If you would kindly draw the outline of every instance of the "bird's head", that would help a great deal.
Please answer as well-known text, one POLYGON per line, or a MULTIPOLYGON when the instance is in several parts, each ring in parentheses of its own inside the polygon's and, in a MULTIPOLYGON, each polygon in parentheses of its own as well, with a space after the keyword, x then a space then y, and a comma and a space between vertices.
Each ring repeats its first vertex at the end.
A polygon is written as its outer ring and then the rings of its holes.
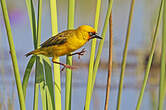
POLYGON ((102 37, 98 36, 95 29, 90 26, 86 25, 81 25, 83 26, 78 27, 78 30, 85 31, 83 32, 87 33, 87 36, 85 36, 87 40, 94 39, 95 38, 102 39, 102 37))

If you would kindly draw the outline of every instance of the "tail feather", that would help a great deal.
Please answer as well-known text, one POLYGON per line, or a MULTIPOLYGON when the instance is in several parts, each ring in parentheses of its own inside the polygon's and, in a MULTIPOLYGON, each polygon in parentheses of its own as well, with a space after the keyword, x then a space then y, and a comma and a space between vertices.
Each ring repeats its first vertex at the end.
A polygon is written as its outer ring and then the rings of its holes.
POLYGON ((24 55, 27 57, 33 54, 35 55, 40 54, 40 50, 36 49, 36 50, 30 52, 24 55))

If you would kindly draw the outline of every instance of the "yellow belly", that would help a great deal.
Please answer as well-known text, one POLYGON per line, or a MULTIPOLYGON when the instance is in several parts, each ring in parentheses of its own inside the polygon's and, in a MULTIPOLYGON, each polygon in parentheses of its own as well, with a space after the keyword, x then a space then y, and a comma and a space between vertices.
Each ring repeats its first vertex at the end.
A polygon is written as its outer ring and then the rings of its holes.
POLYGON ((57 57, 70 54, 72 52, 82 47, 87 41, 81 40, 73 37, 69 39, 68 40, 65 44, 60 45, 56 45, 48 47, 41 48, 41 51, 45 52, 44 53, 43 55, 50 57, 57 57))
POLYGON ((50 57, 55 57, 56 56, 57 57, 70 54, 72 52, 78 49, 84 45, 75 46, 67 44, 62 44, 64 45, 57 45, 44 48, 43 48, 40 50, 45 52, 44 53, 43 55, 50 57))

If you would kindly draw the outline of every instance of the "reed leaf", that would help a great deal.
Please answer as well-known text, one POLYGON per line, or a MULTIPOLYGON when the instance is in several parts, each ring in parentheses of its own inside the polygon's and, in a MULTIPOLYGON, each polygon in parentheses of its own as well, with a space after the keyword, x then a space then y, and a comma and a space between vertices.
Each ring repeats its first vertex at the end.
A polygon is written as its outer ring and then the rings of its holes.
POLYGON ((13 40, 13 38, 11 30, 9 18, 8 14, 5 0, 1 0, 1 5, 4 19, 7 33, 8 41, 10 49, 10 53, 11 55, 12 61, 14 72, 16 83, 18 94, 19 101, 20 105, 20 109, 23 110, 25 110, 26 109, 25 104, 24 96, 23 92, 22 85, 20 77, 19 68, 18 69, 17 59, 16 55, 15 48, 13 40))
POLYGON ((26 90, 28 83, 30 74, 33 66, 35 62, 36 58, 35 56, 32 56, 29 61, 25 70, 24 76, 23 79, 22 87, 23 89, 24 97, 26 100, 26 90))
POLYGON ((163 110, 163 106, 165 97, 164 98, 165 94, 164 90, 165 84, 164 86, 165 73, 165 69, 166 63, 165 65, 166 61, 165 63, 166 58, 165 60, 166 54, 166 50, 165 52, 166 48, 166 2, 163 0, 164 4, 163 9, 163 23, 162 27, 163 25, 162 30, 162 44, 161 57, 161 61, 160 76, 160 82, 159 95, 159 99, 158 110, 163 110))
MULTIPOLYGON (((93 39, 91 45, 91 51, 89 64, 89 68, 88 79, 87 84, 86 99, 85 105, 88 109, 89 107, 89 106, 91 98, 91 89, 92 85, 93 73, 94 60, 95 56, 96 40, 97 39, 93 39)), ((95 19, 94 26, 94 27, 97 32, 98 27, 99 17, 100 14, 101 0, 97 0, 96 9, 95 19)))
MULTIPOLYGON (((72 95, 71 97, 72 93, 72 70, 67 68, 66 71, 66 87, 65 91, 66 89, 65 94, 65 110, 71 110, 71 99, 72 95)), ((68 0, 68 29, 73 29, 74 27, 74 19, 75 5, 75 0, 68 0)), ((72 56, 67 56, 66 59, 66 64, 68 65, 72 65, 72 56)))
POLYGON ((157 20, 157 23, 153 39, 152 44, 152 45, 149 58, 145 73, 144 79, 141 90, 138 101, 137 102, 136 110, 140 110, 140 108, 142 101, 145 89, 149 75, 150 70, 151 66, 154 53, 156 44, 157 36, 158 36, 159 28, 161 20, 163 7, 164 2, 163 1, 165 0, 162 0, 160 6, 159 12, 157 20))
MULTIPOLYGON (((26 0, 26 5, 27 9, 30 22, 31 30, 33 38, 33 42, 35 50, 37 47, 37 37, 36 26, 37 28, 36 24, 35 13, 32 0, 26 0)), ((38 109, 38 104, 35 103, 38 103, 38 97, 39 93, 38 95, 39 90, 37 89, 39 89, 39 85, 36 84, 35 87, 34 94, 37 94, 35 95, 34 96, 34 102, 33 109, 36 110, 38 109)), ((26 78, 28 79, 24 79, 23 82, 27 82, 28 84, 29 77, 26 78)), ((24 74, 24 77, 27 77, 25 75, 27 74, 24 74)), ((26 95, 27 94, 24 94, 24 98, 26 95)), ((37 64, 37 61, 36 62, 37 64)))
POLYGON ((52 71, 51 64, 49 60, 49 58, 45 57, 43 57, 43 61, 45 70, 46 86, 45 84, 46 88, 45 86, 46 90, 47 100, 47 109, 50 110, 55 110, 55 106, 54 102, 55 104, 54 97, 54 93, 53 82, 52 71))
MULTIPOLYGON (((55 87, 54 85, 55 91, 55 109, 57 110, 61 110, 61 88, 60 73, 60 65, 56 64, 54 64, 54 75, 55 87)), ((57 15, 56 0, 50 0, 50 3, 51 17, 52 31, 52 35, 56 35, 58 32, 57 16, 57 15)), ((55 61, 59 62, 59 58, 55 61)))
MULTIPOLYGON (((30 22, 31 30, 33 38, 34 48, 35 50, 37 47, 37 33, 36 26, 37 28, 36 24, 35 13, 32 0, 26 0, 26 5, 29 18, 30 22)), ((34 94, 34 100, 33 109, 36 110, 38 109, 38 99, 39 93, 38 95, 39 91, 39 86, 37 83, 35 86, 34 92, 35 96, 34 94)), ((23 79, 23 82, 27 82, 28 84, 29 77, 25 78, 27 79, 23 79)), ((27 74, 24 74, 24 77, 27 77, 25 75, 27 74)), ((25 98, 26 94, 24 94, 24 96, 25 98)), ((37 61, 36 59, 36 63, 37 65, 37 61)), ((36 73, 36 69, 35 67, 35 71, 36 73)), ((36 76, 35 79, 36 81, 36 76)))

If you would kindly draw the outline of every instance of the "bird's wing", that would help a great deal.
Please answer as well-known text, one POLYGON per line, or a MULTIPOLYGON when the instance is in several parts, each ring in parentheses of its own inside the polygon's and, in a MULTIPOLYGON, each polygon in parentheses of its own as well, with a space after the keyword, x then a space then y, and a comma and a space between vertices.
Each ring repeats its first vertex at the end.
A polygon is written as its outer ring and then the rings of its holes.
POLYGON ((71 35, 72 34, 71 31, 65 31, 63 32, 58 34, 48 39, 48 40, 41 44, 42 49, 43 47, 47 47, 55 45, 61 45, 65 43, 66 43, 67 40, 71 35))

